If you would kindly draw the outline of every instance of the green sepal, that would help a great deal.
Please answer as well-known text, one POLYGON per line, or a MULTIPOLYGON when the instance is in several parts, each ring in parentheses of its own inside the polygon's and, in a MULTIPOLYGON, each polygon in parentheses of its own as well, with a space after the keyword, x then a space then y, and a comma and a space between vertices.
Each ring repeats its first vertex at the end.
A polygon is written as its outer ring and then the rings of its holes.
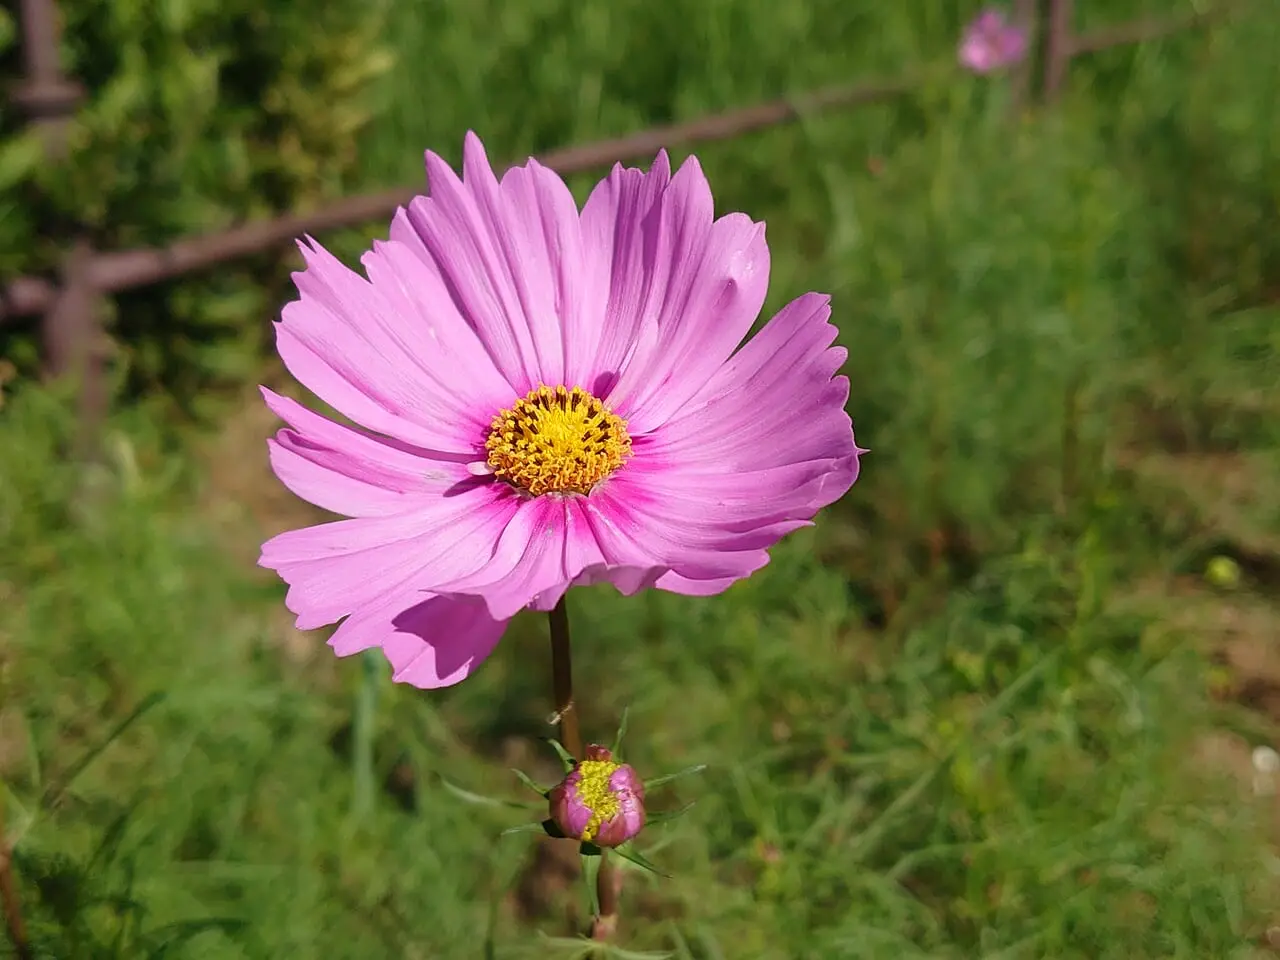
POLYGON ((521 782, 523 784, 545 799, 550 792, 550 788, 544 788, 540 786, 521 770, 512 767, 512 771, 521 782))
POLYGON ((498 806, 525 810, 534 809, 540 805, 529 802, 525 802, 487 796, 467 790, 441 777, 440 782, 442 786, 451 793, 465 802, 473 804, 493 807, 498 806))
POLYGON ((657 812, 647 816, 645 826, 652 826, 671 821, 681 816, 688 811, 698 802, 695 800, 688 803, 681 807, 674 810, 657 812))
POLYGON ((647 871, 666 879, 670 879, 670 875, 664 873, 660 870, 628 843, 613 849, 618 855, 647 871))
POLYGON ((580 845, 580 855, 585 858, 597 858, 603 855, 602 848, 595 844, 589 841, 582 841, 580 845))
POLYGON ((572 756, 560 742, 554 738, 546 738, 561 760, 566 773, 571 772, 576 763, 575 759, 572 756))
POLYGON ((549 837, 556 839, 567 839, 567 835, 563 832, 553 819, 548 819, 541 822, 540 826, 549 837))
POLYGON ((530 822, 514 826, 501 831, 500 836, 504 837, 510 835, 525 833, 532 833, 541 832, 545 829, 542 823, 530 822))
POLYGON ((644 782, 644 786, 647 791, 666 784, 683 777, 700 773, 707 768, 707 764, 698 764, 671 774, 660 776, 644 782))

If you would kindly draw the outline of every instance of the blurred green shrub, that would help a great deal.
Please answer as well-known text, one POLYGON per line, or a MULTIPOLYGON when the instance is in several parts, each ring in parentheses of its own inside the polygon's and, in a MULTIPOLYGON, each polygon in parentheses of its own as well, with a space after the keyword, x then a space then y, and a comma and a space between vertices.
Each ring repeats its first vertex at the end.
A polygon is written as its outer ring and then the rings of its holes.
MULTIPOLYGON (((164 244, 184 235, 221 229, 250 219, 317 205, 348 190, 359 161, 360 136, 374 112, 365 94, 392 59, 381 43, 386 5, 380 0, 356 4, 332 0, 280 0, 268 5, 249 0, 62 0, 64 68, 89 91, 71 130, 67 162, 48 165, 20 116, 9 105, 0 105, 0 272, 32 273, 52 268, 69 234, 89 235, 100 250, 164 244)), ((219 268, 215 273, 127 293, 115 299, 110 325, 122 366, 133 386, 163 384, 185 401, 213 380, 250 374, 271 307, 272 281, 279 276, 280 253, 219 268)), ((5 329, 0 351, 29 373, 36 362, 34 323, 5 329)), ((0 11, 0 77, 19 80, 21 64, 13 16, 0 11)))

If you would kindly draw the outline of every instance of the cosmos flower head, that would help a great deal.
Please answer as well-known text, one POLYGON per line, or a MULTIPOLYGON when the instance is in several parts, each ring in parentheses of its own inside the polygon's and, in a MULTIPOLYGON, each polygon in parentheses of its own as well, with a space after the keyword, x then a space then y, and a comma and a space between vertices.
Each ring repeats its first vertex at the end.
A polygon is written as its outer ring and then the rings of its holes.
POLYGON ((395 213, 387 242, 374 242, 359 275, 310 239, 300 245, 306 268, 294 275, 299 294, 276 324, 277 351, 294 378, 354 425, 343 425, 264 387, 265 402, 286 424, 268 444, 273 472, 296 496, 345 518, 283 533, 263 544, 260 562, 288 582, 287 604, 301 630, 338 623, 329 642, 339 656, 380 647, 398 680, 424 688, 451 685, 469 675, 493 650, 511 617, 523 609, 550 610, 573 585, 609 582, 626 595, 648 587, 701 596, 717 594, 768 563, 767 549, 845 493, 856 479, 860 454, 845 407, 849 389, 827 297, 811 292, 791 302, 743 344, 766 299, 770 262, 764 227, 739 212, 715 217, 709 183, 693 157, 673 174, 664 151, 647 172, 616 166, 580 209, 560 176, 532 160, 495 177, 479 138, 467 135, 461 178, 435 153, 425 155, 430 190, 395 213))
POLYGON ((962 66, 978 74, 990 73, 1013 65, 1022 59, 1027 49, 1027 30, 1008 21, 1004 12, 996 8, 986 8, 966 27, 959 50, 959 60, 962 66))
POLYGON ((564 836, 606 848, 617 847, 639 834, 645 825, 644 785, 630 765, 616 761, 609 749, 598 745, 588 745, 585 750, 585 759, 575 763, 571 771, 548 795, 551 819, 564 836))

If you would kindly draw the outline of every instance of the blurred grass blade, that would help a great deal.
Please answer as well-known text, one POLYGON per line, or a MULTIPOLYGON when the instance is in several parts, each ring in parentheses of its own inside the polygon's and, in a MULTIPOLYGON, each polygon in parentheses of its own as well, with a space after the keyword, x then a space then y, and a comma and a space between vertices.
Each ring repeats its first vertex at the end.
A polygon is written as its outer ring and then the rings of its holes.
POLYGON ((628 726, 629 707, 624 707, 619 724, 611 750, 616 759, 620 752, 628 726))
POLYGON ((80 774, 136 721, 165 699, 165 694, 157 691, 147 696, 100 741, 92 747, 60 778, 52 783, 42 796, 40 806, 46 809, 58 803, 80 774))
MULTIPOLYGON (((922 773, 907 789, 896 797, 859 836, 852 845, 851 857, 855 859, 865 858, 875 851, 893 824, 901 814, 912 807, 954 760, 966 737, 963 737, 930 768, 922 773)), ((999 715, 1035 680, 1048 670, 1049 666, 1057 662, 1061 654, 1060 649, 1044 656, 1020 675, 980 712, 968 732, 969 737, 988 721, 999 715)))
POLYGON ((353 785, 352 816, 358 819, 368 816, 373 811, 376 789, 374 766, 374 750, 377 731, 377 708, 381 676, 382 654, 375 650, 367 650, 361 656, 362 673, 357 693, 353 727, 352 773, 353 785))

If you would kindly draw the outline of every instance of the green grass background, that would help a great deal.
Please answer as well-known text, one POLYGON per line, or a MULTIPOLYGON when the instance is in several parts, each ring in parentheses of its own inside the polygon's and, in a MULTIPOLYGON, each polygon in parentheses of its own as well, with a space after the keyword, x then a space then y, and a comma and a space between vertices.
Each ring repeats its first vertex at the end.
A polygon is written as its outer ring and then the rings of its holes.
MULTIPOLYGON (((647 833, 641 847, 672 879, 628 872, 619 958, 1260 958, 1280 890, 1272 804, 1230 775, 1234 755, 1275 739, 1277 717, 1217 695, 1249 686, 1213 659, 1219 640, 1253 636, 1274 661, 1280 618, 1280 361, 1280 9, 1259 1, 1214 28, 1078 60, 1060 104, 1011 115, 1005 79, 967 77, 952 67, 957 36, 974 5, 860 0, 396 0, 386 39, 398 57, 380 92, 379 119, 359 145, 370 185, 419 181, 424 147, 458 159, 465 129, 481 133, 495 161, 834 83, 925 68, 919 91, 895 101, 698 148, 720 207, 767 219, 774 263, 769 310, 811 288, 832 292, 853 386, 850 408, 867 455, 859 484, 752 579, 711 600, 586 590, 571 595, 578 683, 587 735, 606 739, 628 708, 630 760, 648 775, 704 762, 708 773, 652 797, 655 810, 697 801, 684 817, 647 833), (1214 586, 1202 574, 1211 557, 1231 557, 1241 582, 1214 586)), ((216 431, 192 427, 179 444, 145 401, 117 413, 105 432, 101 464, 75 466, 70 406, 57 391, 25 389, 0 411, 0 769, 22 900, 40 956, 64 958, 464 958, 586 955, 567 935, 565 910, 582 892, 524 837, 497 836, 532 813, 463 801, 445 780, 486 796, 522 798, 510 765, 548 777, 546 625, 521 617, 486 667, 458 688, 430 693, 394 687, 374 661, 333 659, 317 635, 293 632, 278 584, 252 567, 262 537, 315 518, 277 489, 265 468, 266 419, 251 400, 216 431)), ((1175 0, 1079 0, 1079 28, 1191 9, 1175 0)), ((572 178, 582 197, 595 176, 572 178)))

